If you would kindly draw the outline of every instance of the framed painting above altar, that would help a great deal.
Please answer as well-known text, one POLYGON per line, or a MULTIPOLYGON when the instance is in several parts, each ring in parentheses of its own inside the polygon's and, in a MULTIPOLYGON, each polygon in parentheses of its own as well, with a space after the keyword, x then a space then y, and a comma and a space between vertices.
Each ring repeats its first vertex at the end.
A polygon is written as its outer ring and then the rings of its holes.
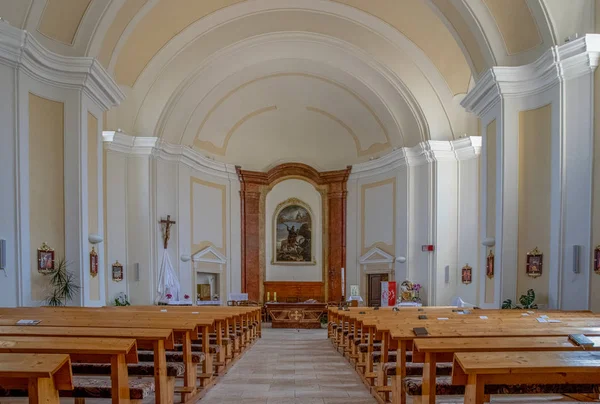
POLYGON ((315 261, 313 258, 313 240, 312 236, 313 222, 313 215, 308 205, 295 198, 291 198, 281 203, 275 211, 273 220, 274 224, 273 241, 273 249, 274 255, 272 263, 282 265, 315 265, 315 261))

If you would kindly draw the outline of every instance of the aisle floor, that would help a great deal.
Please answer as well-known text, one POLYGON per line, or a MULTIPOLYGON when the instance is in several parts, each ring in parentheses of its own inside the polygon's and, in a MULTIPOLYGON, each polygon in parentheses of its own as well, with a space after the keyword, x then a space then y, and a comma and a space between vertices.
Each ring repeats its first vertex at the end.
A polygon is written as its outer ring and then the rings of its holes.
POLYGON ((208 404, 375 404, 376 402, 348 362, 337 353, 327 338, 326 331, 321 329, 315 330, 275 329, 264 327, 262 337, 230 370, 223 378, 199 403, 208 404))

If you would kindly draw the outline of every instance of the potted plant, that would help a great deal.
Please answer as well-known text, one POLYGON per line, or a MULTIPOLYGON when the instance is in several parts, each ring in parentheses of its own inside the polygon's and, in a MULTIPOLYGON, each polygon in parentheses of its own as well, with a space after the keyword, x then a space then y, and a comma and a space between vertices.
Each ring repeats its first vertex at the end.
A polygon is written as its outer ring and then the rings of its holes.
POLYGON ((520 305, 514 305, 511 299, 506 299, 502 304, 501 309, 537 309, 538 307, 536 303, 534 303, 536 295, 533 289, 529 289, 526 293, 519 298, 520 305))
POLYGON ((56 269, 43 274, 49 277, 49 282, 52 289, 49 296, 45 299, 48 306, 66 306, 75 296, 81 287, 75 283, 74 275, 67 268, 69 264, 64 258, 58 260, 56 269))
POLYGON ((323 314, 320 318, 320 320, 321 328, 326 329, 328 328, 328 321, 327 314, 323 314))

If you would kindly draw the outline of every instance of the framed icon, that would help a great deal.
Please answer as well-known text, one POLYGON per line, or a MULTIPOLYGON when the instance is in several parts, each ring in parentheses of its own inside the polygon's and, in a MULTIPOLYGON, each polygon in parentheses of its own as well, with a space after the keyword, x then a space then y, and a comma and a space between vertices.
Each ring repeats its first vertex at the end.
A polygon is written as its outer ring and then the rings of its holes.
POLYGON ((486 266, 486 274, 488 278, 492 279, 494 276, 494 254, 491 249, 487 257, 486 266))
POLYGON ((470 267, 467 263, 462 269, 462 277, 461 275, 462 283, 465 284, 470 284, 472 281, 472 267, 470 267))
POLYGON ((51 248, 44 242, 41 247, 37 249, 38 265, 38 271, 41 273, 47 273, 51 272, 55 270, 55 251, 51 248))
POLYGON ((90 275, 93 277, 97 276, 98 272, 99 262, 99 258, 97 252, 96 252, 94 247, 92 247, 92 249, 90 253, 90 275))
POLYGON ((598 246, 596 246, 594 250, 594 259, 593 263, 594 267, 594 272, 599 275, 600 275, 600 245, 598 246))
POLYGON ((123 280, 123 265, 118 262, 118 259, 112 266, 112 280, 116 282, 119 282, 123 280))
POLYGON ((534 278, 540 277, 542 275, 543 265, 543 254, 539 251, 537 247, 535 249, 527 253, 526 270, 527 275, 534 278))

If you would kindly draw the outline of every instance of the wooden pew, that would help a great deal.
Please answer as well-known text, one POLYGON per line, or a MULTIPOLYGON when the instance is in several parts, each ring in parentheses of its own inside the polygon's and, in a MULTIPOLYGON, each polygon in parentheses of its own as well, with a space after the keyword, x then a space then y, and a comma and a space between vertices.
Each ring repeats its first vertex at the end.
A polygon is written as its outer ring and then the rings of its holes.
POLYGON ((28 389, 29 404, 59 404, 59 395, 58 390, 73 390, 73 384, 70 357, 65 354, 33 354, 1 353, 0 358, 0 387, 7 389, 28 389))
POLYGON ((55 354, 69 354, 73 361, 89 363, 111 363, 112 402, 116 404, 121 403, 129 403, 129 389, 127 363, 138 363, 136 341, 132 339, 100 338, 76 338, 72 337, 58 338, 31 336, 29 337, 0 337, 0 353, 32 353, 55 354))
MULTIPOLYGON (((212 383, 212 364, 210 352, 210 332, 214 330, 218 346, 224 346, 223 337, 229 338, 229 324, 233 326, 234 332, 237 328, 245 330, 242 337, 246 346, 260 335, 260 307, 248 307, 222 308, 154 306, 130 307, 112 308, 74 308, 68 307, 52 308, 48 307, 0 309, 0 337, 5 324, 15 329, 16 320, 26 318, 41 320, 40 325, 33 327, 19 327, 21 333, 24 329, 49 329, 44 334, 57 334, 68 328, 73 333, 86 334, 80 330, 90 329, 97 336, 99 328, 120 331, 134 328, 147 330, 162 329, 172 333, 183 342, 183 350, 185 371, 183 394, 183 401, 192 401, 196 392, 196 371, 191 359, 192 351, 192 341, 197 339, 200 334, 205 359, 200 377, 202 386, 206 388, 212 383)), ((155 381, 157 392, 157 402, 168 402, 163 393, 167 393, 166 382, 166 371, 165 353, 165 341, 154 340, 153 344, 156 374, 155 381)), ((225 365, 225 359, 218 358, 216 363, 217 367, 225 365)), ((167 348, 173 348, 172 335, 167 348)), ((31 336, 31 331, 23 331, 31 336)), ((14 331, 4 330, 5 334, 14 331)), ((226 351, 220 348, 219 353, 226 351)))
POLYGON ((452 379, 453 384, 466 385, 464 404, 483 404, 485 400, 485 385, 490 384, 587 384, 596 385, 600 384, 600 356, 590 352, 490 352, 466 353, 462 352, 455 354, 452 379))
MULTIPOLYGON (((49 326, 54 327, 79 327, 124 328, 166 328, 171 329, 184 343, 184 363, 185 369, 184 384, 186 400, 191 400, 196 393, 196 365, 192 362, 191 349, 191 339, 198 339, 198 322, 205 324, 203 327, 206 335, 208 335, 208 327, 214 322, 206 320, 185 321, 163 317, 159 318, 150 318, 142 316, 134 318, 109 313, 107 314, 93 313, 93 316, 83 311, 77 316, 66 316, 62 313, 54 314, 50 312, 43 313, 41 309, 32 309, 28 311, 17 309, 18 314, 0 314, 0 325, 13 325, 26 314, 30 318, 41 320, 35 327, 49 326)), ((158 371, 157 379, 162 380, 160 385, 164 390, 157 391, 157 400, 164 403, 169 400, 166 384, 166 356, 164 343, 156 340, 155 355, 155 367, 158 371)), ((205 362, 210 362, 210 354, 205 362)))
POLYGON ((163 356, 165 349, 173 349, 174 345, 173 331, 169 329, 125 328, 70 327, 36 326, 0 326, 0 337, 13 336, 33 336, 61 338, 68 337, 93 337, 116 338, 132 338, 136 340, 138 348, 150 349, 154 351, 155 365, 155 399, 156 403, 166 403, 173 398, 167 396, 169 389, 167 385, 166 372, 166 360, 160 356, 162 351, 163 356))
MULTIPOLYGON (((452 362, 454 353, 461 352, 519 352, 534 351, 538 352, 559 351, 584 351, 583 347, 575 345, 565 336, 556 337, 524 337, 502 338, 493 337, 487 338, 446 338, 414 339, 412 361, 416 363, 424 363, 421 403, 435 404, 436 396, 436 363, 441 362, 452 362)), ((585 349, 600 351, 600 337, 591 337, 595 345, 585 349)))
MULTIPOLYGON (((394 383, 400 381, 404 376, 406 360, 406 349, 411 347, 414 336, 412 327, 426 327, 430 332, 442 328, 440 337, 491 336, 510 336, 513 329, 531 328, 531 335, 567 335, 571 333, 585 333, 598 336, 599 327, 585 327, 589 325, 600 325, 600 318, 589 312, 579 312, 535 311, 532 315, 524 310, 471 310, 471 314, 459 314, 455 308, 429 308, 401 309, 397 312, 390 310, 366 310, 362 308, 343 311, 332 308, 329 313, 334 322, 339 321, 337 329, 332 335, 332 339, 340 341, 341 346, 347 342, 338 335, 352 326, 359 335, 359 342, 368 341, 368 352, 364 375, 371 378, 375 375, 372 370, 371 355, 373 351, 373 340, 382 339, 381 356, 382 363, 387 362, 387 350, 399 348, 396 373, 392 383, 397 390, 392 396, 393 402, 404 402, 405 398, 403 394, 398 394, 401 389, 401 383, 394 383), (539 323, 534 318, 546 313, 552 318, 564 319, 559 324, 539 323), (486 315, 490 321, 482 326, 479 315, 486 315), (420 314, 428 314, 428 320, 417 320, 420 314), (398 333, 403 332, 407 340, 403 343, 398 333), (443 321, 437 320, 438 317, 449 318, 443 321), (397 339, 390 338, 395 331, 397 339), (500 326, 493 325, 501 322, 500 326), (472 335, 477 330, 476 335, 472 335)), ((384 386, 376 386, 373 394, 389 392, 389 388, 384 386)), ((378 385, 384 378, 380 371, 378 385)), ((516 335, 528 335, 523 333, 516 335)))

